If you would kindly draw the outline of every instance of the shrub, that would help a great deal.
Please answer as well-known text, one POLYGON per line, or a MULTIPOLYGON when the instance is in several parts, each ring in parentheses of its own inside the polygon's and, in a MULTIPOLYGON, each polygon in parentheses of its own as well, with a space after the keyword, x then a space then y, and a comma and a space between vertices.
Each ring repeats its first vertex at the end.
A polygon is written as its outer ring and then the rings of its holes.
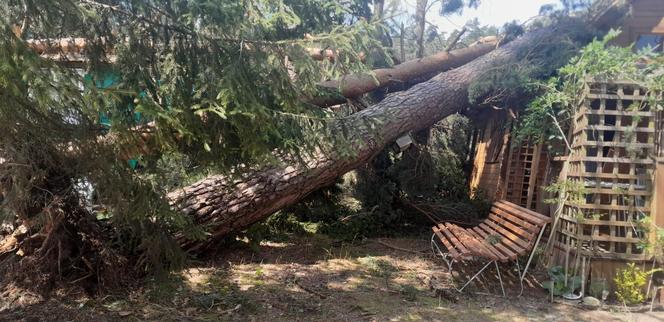
POLYGON ((626 268, 618 272, 618 273, 614 279, 616 286, 616 295, 618 300, 628 305, 632 305, 641 303, 645 301, 645 295, 642 288, 646 285, 648 276, 658 270, 644 272, 632 262, 626 268))
POLYGON ((552 280, 546 281, 542 284, 544 288, 553 293, 553 295, 560 296, 567 293, 572 292, 578 289, 581 285, 581 277, 577 276, 568 276, 567 281, 567 285, 565 285, 565 270, 560 266, 555 266, 548 269, 548 274, 551 279, 552 280))

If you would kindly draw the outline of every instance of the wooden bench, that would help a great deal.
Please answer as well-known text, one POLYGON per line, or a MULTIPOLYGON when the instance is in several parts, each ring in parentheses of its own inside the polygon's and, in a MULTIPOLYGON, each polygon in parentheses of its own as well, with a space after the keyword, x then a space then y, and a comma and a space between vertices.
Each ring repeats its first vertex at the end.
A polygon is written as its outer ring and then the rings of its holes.
POLYGON ((505 294, 498 262, 504 262, 515 261, 519 276, 522 292, 523 290, 523 281, 533 256, 536 247, 540 240, 546 226, 551 222, 551 218, 504 200, 493 203, 489 216, 477 226, 470 228, 463 228, 451 223, 440 223, 432 228, 433 232, 431 240, 434 253, 440 255, 447 264, 451 273, 454 262, 483 258, 489 262, 470 279, 466 283, 459 291, 460 292, 471 282, 476 278, 491 264, 495 264, 503 295, 505 294), (530 252, 530 256, 522 274, 519 266, 518 257, 525 255, 530 252))

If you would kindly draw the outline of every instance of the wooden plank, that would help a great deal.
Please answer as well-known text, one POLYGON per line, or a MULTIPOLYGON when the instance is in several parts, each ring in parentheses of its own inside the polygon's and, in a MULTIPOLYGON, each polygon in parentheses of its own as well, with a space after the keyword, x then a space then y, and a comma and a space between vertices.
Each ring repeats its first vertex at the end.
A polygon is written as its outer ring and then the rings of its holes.
POLYGON ((513 179, 514 177, 510 175, 510 172, 512 168, 512 155, 513 157, 511 145, 509 142, 505 144, 507 144, 507 148, 505 150, 508 155, 507 163, 506 164, 507 166, 505 174, 505 179, 503 183, 503 187, 501 196, 498 197, 503 199, 507 198, 508 185, 510 181, 511 177, 513 179))
MULTIPOLYGON (((578 253, 582 255, 591 257, 594 259, 609 259, 613 260, 618 259, 632 261, 637 261, 652 260, 652 256, 649 256, 645 254, 633 254, 629 255, 622 253, 612 253, 608 251, 602 252, 595 252, 592 250, 583 249, 577 253, 576 249, 571 249, 570 252, 572 254, 576 254, 578 253)), ((554 245, 557 248, 561 250, 566 250, 566 245, 559 242, 555 242, 554 245)))
MULTIPOLYGON (((653 183, 655 196, 653 199, 654 203, 653 204, 651 216, 653 224, 657 227, 664 228, 664 162, 658 162, 655 172, 655 182, 653 183)), ((656 236, 655 229, 651 229, 651 239, 655 239, 656 236)), ((660 143, 664 145, 664 141, 660 143)))
POLYGON ((646 143, 626 142, 622 142, 600 141, 586 141, 584 142, 574 143, 571 148, 575 148, 583 146, 600 147, 626 147, 635 148, 652 149, 656 148, 654 143, 646 143))
POLYGON ((461 257, 461 255, 457 251, 444 236, 440 233, 440 229, 437 227, 433 227, 432 230, 443 244, 451 256, 456 259, 461 257))
POLYGON ((528 231, 521 227, 517 226, 510 222, 506 219, 498 216, 494 214, 490 214, 488 218, 497 225, 504 228, 508 228, 510 232, 515 234, 529 243, 533 238, 534 234, 528 231))
POLYGON ((630 174, 610 173, 603 173, 589 172, 581 171, 579 172, 570 172, 566 175, 569 177, 578 177, 591 178, 614 179, 622 179, 643 180, 650 180, 651 177, 648 175, 634 175, 630 174))
POLYGON ((574 204, 568 201, 566 205, 582 209, 608 210, 632 211, 638 211, 646 213, 650 211, 650 207, 623 206, 617 205, 606 205, 598 204, 600 205, 590 204, 574 204))
POLYGON ((587 219, 583 219, 583 223, 579 223, 577 219, 572 217, 566 217, 560 219, 577 224, 589 225, 606 226, 627 227, 631 228, 636 226, 635 222, 623 221, 601 220, 587 219))
POLYGON ((614 163, 638 164, 653 165, 654 161, 650 159, 636 159, 616 157, 596 157, 580 156, 576 156, 568 159, 570 163, 571 162, 591 162, 614 163))
POLYGON ((523 207, 518 206, 513 203, 505 203, 504 201, 500 201, 493 204, 493 206, 504 211, 522 219, 531 223, 537 226, 542 226, 545 224, 544 220, 537 217, 531 215, 523 211, 521 211, 513 207, 515 206, 521 208, 523 207))
POLYGON ((587 115, 603 115, 626 116, 632 116, 649 117, 653 117, 653 113, 649 111, 635 111, 613 110, 605 110, 604 112, 598 111, 600 110, 585 109, 580 116, 584 117, 587 115))
POLYGON ((549 223, 551 222, 551 218, 542 214, 536 212, 525 208, 505 200, 501 200, 497 202, 510 207, 516 211, 520 211, 535 217, 545 222, 545 223, 549 223))
MULTIPOLYGON (((575 235, 569 232, 565 231, 559 231, 562 233, 572 237, 581 241, 599 241, 614 242, 618 242, 630 244, 637 244, 643 242, 644 240, 639 238, 635 238, 621 237, 605 235, 595 235, 591 236, 583 235, 575 235)), ((630 245, 627 246, 630 247, 630 245)))
POLYGON ((612 189, 592 188, 587 188, 585 192, 588 193, 600 194, 619 195, 629 195, 633 196, 636 195, 645 196, 649 196, 651 195, 651 191, 645 190, 627 190, 625 193, 617 190, 612 189))
POLYGON ((526 251, 526 249, 512 241, 511 239, 506 237, 500 233, 495 231, 492 227, 489 226, 484 223, 481 223, 478 227, 486 231, 487 233, 491 235, 495 235, 501 238, 501 243, 505 245, 511 249, 515 252, 520 255, 524 254, 526 251))
MULTIPOLYGON (((506 247, 501 243, 492 244, 495 248, 500 250, 503 254, 507 255, 510 259, 515 259, 519 256, 518 252, 516 252, 506 247)), ((486 242, 490 244, 487 240, 489 238, 490 234, 483 230, 478 227, 473 227, 473 231, 477 234, 481 236, 486 242)))
POLYGON ((450 232, 454 234, 460 241, 462 241, 471 252, 472 253, 478 256, 488 258, 492 260, 498 260, 499 258, 491 251, 485 247, 483 242, 475 238, 470 234, 469 234, 463 229, 453 224, 447 223, 446 225, 450 232))
MULTIPOLYGON (((643 101, 647 100, 647 96, 637 95, 630 95, 604 94, 590 93, 585 96, 589 99, 606 99, 617 100, 621 99, 622 100, 643 101)), ((604 110, 607 112, 615 112, 612 110, 604 110)))
POLYGON ((464 247, 467 252, 471 254, 475 254, 475 252, 477 245, 474 245, 473 241, 466 236, 459 232, 455 230, 455 225, 448 223, 443 223, 445 228, 444 232, 449 232, 450 236, 455 239, 454 243, 458 241, 459 245, 458 247, 464 247))
POLYGON ((495 214, 508 220, 512 222, 520 227, 524 228, 532 233, 537 233, 539 230, 539 226, 533 224, 519 217, 494 206, 493 206, 490 211, 495 214))
POLYGON ((525 208, 532 209, 532 205, 533 197, 537 188, 536 185, 537 176, 539 172, 539 168, 540 160, 541 156, 542 144, 537 144, 534 148, 533 157, 530 170, 530 176, 528 184, 527 200, 526 203, 525 208))
POLYGON ((471 252, 464 246, 462 242, 457 239, 446 227, 439 223, 439 227, 441 231, 449 240, 453 246, 454 247, 458 249, 462 256, 466 256, 470 255, 471 252))
POLYGON ((502 209, 519 217, 535 224, 539 226, 542 226, 551 222, 551 218, 538 213, 528 209, 524 208, 513 203, 505 200, 500 200, 493 204, 502 209))
MULTIPOLYGON (((483 243, 484 246, 496 256, 498 257, 500 261, 504 262, 510 259, 510 257, 505 251, 505 253, 500 250, 496 247, 487 241, 475 231, 472 229, 467 229, 464 231, 483 243)), ((513 255, 516 256, 516 254, 513 255)))
POLYGON ((513 233, 501 226, 497 224, 492 221, 483 221, 483 224, 487 225, 500 233, 504 236, 510 239, 514 242, 518 244, 520 246, 524 248, 528 248, 529 244, 529 240, 525 240, 518 235, 514 233, 513 233))
POLYGON ((583 131, 589 130, 598 131, 605 131, 626 132, 635 132, 652 133, 656 132, 654 128, 646 127, 624 126, 600 125, 588 125, 578 129, 573 132, 575 135, 583 131))

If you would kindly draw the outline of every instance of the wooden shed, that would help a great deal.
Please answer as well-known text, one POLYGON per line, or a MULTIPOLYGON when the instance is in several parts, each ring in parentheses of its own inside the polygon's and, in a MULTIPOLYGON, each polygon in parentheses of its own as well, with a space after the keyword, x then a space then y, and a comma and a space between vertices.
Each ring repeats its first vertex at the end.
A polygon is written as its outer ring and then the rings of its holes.
MULTIPOLYGON (((490 199, 505 199, 545 214, 558 215, 551 237, 553 246, 552 263, 565 266, 566 258, 571 258, 570 269, 578 273, 580 268, 579 258, 585 258, 589 264, 585 270, 588 280, 604 280, 610 288, 616 272, 630 262, 636 262, 649 269, 653 259, 653 254, 643 248, 644 243, 654 238, 655 227, 664 227, 664 118, 659 109, 646 104, 645 90, 640 84, 618 79, 601 81, 589 79, 569 137, 573 149, 567 156, 552 156, 544 146, 530 145, 526 142, 515 146, 510 137, 511 119, 508 113, 496 111, 476 124, 480 129, 475 140, 475 150, 470 184, 471 188, 482 190, 490 199), (545 204, 543 186, 559 180, 571 180, 583 187, 583 199, 578 201, 568 200, 558 207, 545 204), (639 109, 627 108, 635 103, 639 105, 639 109), (649 227, 641 225, 648 217, 649 227)), ((635 49, 650 47, 661 53, 664 47, 664 0, 633 0, 631 13, 624 23, 621 35, 614 41, 614 45, 625 46, 634 45, 635 49)))
MULTIPOLYGON (((577 202, 568 201, 563 204, 553 241, 555 246, 554 261, 562 265, 567 254, 588 258, 590 262, 588 272, 590 280, 606 280, 610 285, 616 272, 630 262, 651 263, 654 255, 642 246, 654 238, 655 227, 664 227, 664 156, 663 117, 659 107, 647 105, 646 89, 639 84, 628 80, 602 80, 588 79, 581 103, 574 120, 574 126, 571 136, 573 150, 568 157, 559 178, 575 181, 584 189, 584 199, 577 202), (640 108, 630 108, 636 105, 640 108)), ((650 47, 660 53, 664 47, 664 0, 633 0, 630 16, 625 20, 621 34, 613 43, 620 46, 634 45, 635 49, 650 47)))
POLYGON ((545 196, 544 186, 546 186, 551 178, 552 170, 550 162, 552 158, 545 144, 531 144, 527 142, 515 142, 512 133, 513 122, 510 111, 493 111, 487 113, 476 122, 477 132, 474 138, 473 168, 469 182, 471 190, 482 194, 491 200, 503 199, 543 214, 549 214, 549 206, 544 202, 545 196))

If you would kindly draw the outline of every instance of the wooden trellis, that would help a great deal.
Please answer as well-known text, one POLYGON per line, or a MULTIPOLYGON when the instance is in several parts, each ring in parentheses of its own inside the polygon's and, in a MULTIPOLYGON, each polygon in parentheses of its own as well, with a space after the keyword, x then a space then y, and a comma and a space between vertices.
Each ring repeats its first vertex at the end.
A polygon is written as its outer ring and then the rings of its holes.
POLYGON ((541 188, 546 184, 546 178, 549 159, 549 155, 542 144, 532 145, 527 142, 523 142, 520 146, 510 148, 507 163, 507 169, 504 184, 504 199, 529 209, 541 212, 544 205, 542 200, 541 188))
POLYGON ((656 129, 660 126, 656 109, 648 105, 645 89, 630 81, 618 81, 602 82, 588 81, 582 102, 574 118, 574 129, 572 135, 572 150, 568 159, 567 179, 582 183, 585 200, 568 201, 563 205, 556 240, 559 247, 592 257, 632 260, 646 260, 647 256, 641 246, 646 234, 638 224, 639 220, 651 215, 651 209, 656 147, 659 140, 656 129))

